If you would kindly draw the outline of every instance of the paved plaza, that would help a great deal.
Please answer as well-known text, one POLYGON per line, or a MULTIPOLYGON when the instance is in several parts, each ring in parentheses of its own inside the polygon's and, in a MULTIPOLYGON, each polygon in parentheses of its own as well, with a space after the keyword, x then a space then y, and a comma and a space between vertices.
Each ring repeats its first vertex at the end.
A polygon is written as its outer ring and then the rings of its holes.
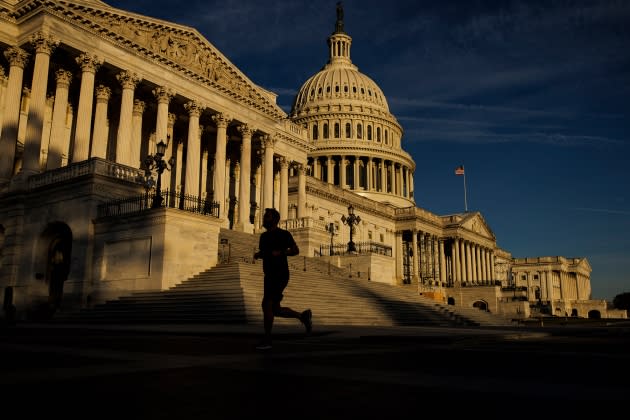
POLYGON ((129 417, 148 419, 222 419, 245 418, 345 419, 423 417, 434 415, 446 418, 463 415, 478 418, 532 418, 593 413, 594 418, 604 418, 627 404, 630 388, 629 325, 591 328, 479 328, 400 327, 392 328, 317 326, 309 337, 297 326, 277 326, 272 350, 263 352, 254 349, 260 338, 260 325, 83 325, 26 323, 0 329, 0 389, 3 418, 44 418, 83 419, 129 417))

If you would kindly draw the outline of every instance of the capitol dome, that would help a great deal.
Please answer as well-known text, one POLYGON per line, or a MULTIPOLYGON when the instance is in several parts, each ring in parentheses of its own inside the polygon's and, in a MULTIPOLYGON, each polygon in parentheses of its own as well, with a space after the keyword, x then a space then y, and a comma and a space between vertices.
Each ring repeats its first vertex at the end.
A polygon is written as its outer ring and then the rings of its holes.
MULTIPOLYGON (((308 112, 308 109, 334 101, 342 100, 346 102, 360 104, 368 104, 381 112, 388 114, 389 110, 385 96, 376 83, 367 76, 358 71, 357 67, 350 62, 348 50, 348 57, 332 56, 331 61, 325 65, 323 69, 307 80, 300 89, 293 106, 292 115, 296 116, 301 113, 308 112)), ((348 49, 350 42, 350 37, 346 36, 348 49)))
POLYGON ((401 148, 403 129, 389 109, 386 97, 378 85, 369 77, 359 71, 357 66, 352 63, 350 56, 352 38, 344 32, 343 11, 340 3, 337 7, 337 19, 334 32, 328 38, 329 54, 328 61, 323 68, 304 83, 295 98, 289 117, 294 122, 306 128, 315 150, 309 154, 309 169, 312 176, 377 201, 399 207, 407 207, 415 205, 413 193, 413 173, 416 165, 410 155, 401 148))

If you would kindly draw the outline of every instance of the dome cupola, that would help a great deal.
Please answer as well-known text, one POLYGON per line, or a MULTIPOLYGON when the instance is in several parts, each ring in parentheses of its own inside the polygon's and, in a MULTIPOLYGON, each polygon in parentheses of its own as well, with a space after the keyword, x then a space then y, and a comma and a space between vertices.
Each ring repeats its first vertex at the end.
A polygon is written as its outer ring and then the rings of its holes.
POLYGON ((415 163, 409 154, 401 148, 403 129, 390 112, 386 98, 379 86, 370 78, 359 71, 357 66, 352 63, 351 56, 352 38, 344 31, 343 6, 338 1, 335 31, 328 37, 329 57, 323 68, 304 83, 295 98, 289 117, 295 123, 305 127, 315 150, 309 154, 309 169, 312 176, 377 201, 399 207, 408 207, 415 204, 413 196, 413 174, 415 163))

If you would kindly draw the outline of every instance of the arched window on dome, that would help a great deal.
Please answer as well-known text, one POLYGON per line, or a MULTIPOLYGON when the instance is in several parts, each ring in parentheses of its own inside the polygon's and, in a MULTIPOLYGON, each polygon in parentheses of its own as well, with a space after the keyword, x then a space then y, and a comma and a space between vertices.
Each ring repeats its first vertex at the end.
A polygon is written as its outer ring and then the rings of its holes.
POLYGON ((355 93, 357 93, 357 89, 356 86, 352 86, 354 87, 351 89, 353 89, 353 93, 357 94, 355 93))
POLYGON ((372 140, 372 127, 373 126, 369 125, 367 127, 367 140, 372 140))
POLYGON ((344 87, 344 93, 348 93, 348 87, 346 84, 344 87))
POLYGON ((359 123, 357 125, 357 139, 362 139, 362 125, 363 124, 359 123))
POLYGON ((322 89, 320 86, 318 89, 318 95, 321 96, 322 94, 322 89))
POLYGON ((388 144, 388 131, 386 128, 384 131, 384 136, 385 144, 388 144))
POLYGON ((335 88, 335 92, 338 93, 340 92, 340 88, 339 85, 336 85, 335 88))
POLYGON ((351 138, 352 136, 352 131, 351 127, 352 127, 350 123, 348 121, 345 126, 345 137, 347 138, 351 138))
POLYGON ((314 140, 318 140, 318 125, 316 124, 314 124, 312 128, 312 139, 314 140))
POLYGON ((326 86, 326 93, 330 93, 331 91, 331 90, 330 86, 326 86))
POLYGON ((363 86, 360 90, 361 94, 364 94, 365 92, 363 86))
POLYGON ((313 99, 315 94, 315 91, 312 89, 311 88, 310 94, 310 98, 313 99))
POLYGON ((337 122, 335 122, 334 125, 334 138, 340 138, 340 124, 337 122))
POLYGON ((382 128, 378 127, 376 129, 376 138, 377 142, 381 142, 381 129, 382 128))
POLYGON ((324 123, 323 126, 323 137, 324 139, 328 139, 329 137, 329 130, 328 123, 324 123))

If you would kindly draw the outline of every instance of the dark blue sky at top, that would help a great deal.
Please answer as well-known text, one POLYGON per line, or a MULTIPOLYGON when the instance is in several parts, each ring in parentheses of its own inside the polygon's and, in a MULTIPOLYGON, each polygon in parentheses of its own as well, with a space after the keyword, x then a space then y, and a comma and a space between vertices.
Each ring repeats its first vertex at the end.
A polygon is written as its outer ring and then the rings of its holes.
MULTIPOLYGON (((498 245, 516 257, 548 256, 587 257, 593 269, 591 276, 593 298, 611 299, 617 294, 630 291, 630 23, 630 0, 546 0, 542 1, 344 0, 345 31, 353 38, 351 57, 354 64, 381 87, 392 111, 404 129, 403 146, 415 159, 415 199, 419 206, 440 215, 464 211, 463 177, 454 175, 455 166, 465 164, 468 211, 480 211, 497 238, 498 245)), ((289 113, 294 96, 305 81, 324 66, 328 56, 327 37, 334 31, 336 1, 269 0, 175 1, 160 0, 110 0, 108 5, 195 28, 255 83, 278 94, 277 104, 289 113)))

